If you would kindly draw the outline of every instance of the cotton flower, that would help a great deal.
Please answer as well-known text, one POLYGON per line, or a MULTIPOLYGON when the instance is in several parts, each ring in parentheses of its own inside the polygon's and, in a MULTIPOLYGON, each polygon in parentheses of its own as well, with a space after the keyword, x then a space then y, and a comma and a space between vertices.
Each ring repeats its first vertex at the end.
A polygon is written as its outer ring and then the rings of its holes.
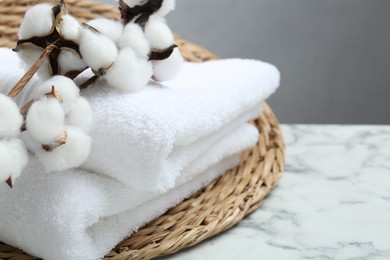
POLYGON ((138 58, 135 52, 130 48, 124 48, 120 53, 117 59, 111 67, 107 72, 105 76, 109 84, 113 87, 122 91, 129 91, 133 92, 138 90, 146 85, 150 79, 152 74, 152 67, 151 63, 144 59, 138 58))
POLYGON ((98 18, 88 22, 87 24, 91 26, 114 42, 118 42, 122 34, 123 28, 123 26, 121 22, 105 18, 98 18))
POLYGON ((88 101, 84 98, 82 97, 78 97, 74 105, 67 115, 65 121, 67 125, 73 126, 78 128, 84 131, 84 132, 88 132, 90 130, 92 123, 93 119, 92 118, 92 111, 88 101))
POLYGON ((12 99, 7 96, 0 94, 0 138, 12 138, 17 137, 20 133, 20 129, 23 122, 23 118, 19 111, 19 109, 16 104, 12 99))
POLYGON ((163 81, 167 81, 173 79, 178 73, 184 60, 178 48, 175 48, 170 57, 164 60, 154 61, 152 61, 153 67, 153 75, 154 79, 161 82, 163 81))
POLYGON ((35 36, 43 36, 48 35, 51 31, 53 27, 52 12, 52 5, 48 4, 38 4, 29 9, 26 13, 19 29, 19 39, 28 39, 35 36))
POLYGON ((26 126, 27 130, 31 135, 34 139, 42 144, 50 144, 55 142, 64 132, 65 127, 64 126, 64 111, 61 105, 58 100, 52 97, 42 97, 41 99, 33 103, 28 112, 26 119, 26 126))
POLYGON ((166 22, 163 18, 154 15, 150 17, 148 22, 145 27, 145 34, 146 38, 149 42, 152 49, 164 49, 170 46, 174 43, 174 39, 172 31, 171 31, 166 22))
POLYGON ((19 38, 17 46, 14 50, 18 52, 19 56, 25 63, 28 70, 37 60, 45 52, 44 63, 38 71, 38 75, 44 79, 48 79, 51 75, 65 74, 71 71, 78 70, 86 67, 80 60, 79 48, 78 44, 80 36, 81 26, 77 20, 66 13, 66 9, 64 4, 61 0, 55 7, 47 4, 34 6, 26 14, 19 32, 19 38), (58 48, 51 48, 51 51, 47 51, 49 46, 58 48), (73 52, 73 54, 64 54, 64 52, 73 52), (74 65, 74 69, 69 68, 74 65))
POLYGON ((0 164, 1 168, 0 173, 0 183, 4 182, 11 177, 13 181, 20 176, 28 161, 28 155, 27 150, 24 143, 19 139, 16 138, 12 139, 4 139, 0 140, 0 164))
POLYGON ((54 85, 55 90, 60 96, 62 101, 61 102, 64 112, 67 113, 71 110, 72 106, 75 104, 76 100, 79 95, 79 89, 73 81, 73 80, 63 76, 54 76, 45 82, 41 85, 37 87, 33 95, 33 99, 37 99, 44 95, 50 93, 54 85))
POLYGON ((133 49, 136 53, 138 57, 143 58, 147 58, 150 52, 150 45, 141 27, 137 24, 133 23, 130 23, 125 26, 123 33, 120 39, 119 44, 120 49, 125 49, 123 48, 129 47, 133 49))
POLYGON ((99 33, 94 31, 90 28, 83 28, 81 32, 80 45, 80 51, 83 58, 87 65, 96 71, 107 68, 114 62, 118 54, 118 50, 114 42, 107 37, 99 33))
POLYGON ((56 148, 52 151, 48 152, 43 149, 39 149, 36 153, 37 157, 42 163, 46 171, 59 171, 68 169, 80 166, 88 157, 90 153, 91 145, 91 139, 85 132, 80 129, 74 127, 66 126, 67 139, 66 143, 56 148))

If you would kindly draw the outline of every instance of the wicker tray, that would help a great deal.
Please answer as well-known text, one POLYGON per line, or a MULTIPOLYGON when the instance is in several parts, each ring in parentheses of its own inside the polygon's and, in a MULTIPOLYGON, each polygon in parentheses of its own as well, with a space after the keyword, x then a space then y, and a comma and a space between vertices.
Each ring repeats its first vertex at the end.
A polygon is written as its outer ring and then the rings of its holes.
MULTIPOLYGON (((242 154, 241 164, 235 169, 228 171, 221 177, 213 182, 207 187, 145 226, 129 238, 123 241, 107 255, 104 259, 122 260, 127 259, 148 259, 159 256, 171 254, 185 248, 190 247, 225 230, 230 228, 239 222, 246 216, 258 208, 282 175, 284 164, 284 145, 279 123, 268 105, 264 103, 264 111, 260 117, 253 122, 260 131, 259 140, 256 147, 242 154)), ((17 29, 27 8, 34 4, 41 2, 53 2, 55 1, 19 0, 0 0, 0 47, 14 47, 17 39, 17 29)), ((71 13, 82 20, 87 20, 102 16, 113 18, 119 18, 119 12, 111 6, 94 3, 88 0, 66 0, 71 13)), ((208 51, 181 38, 175 37, 185 58, 189 61, 199 62, 218 58, 208 51)), ((17 249, 0 242, 0 259, 11 260, 22 260, 37 259, 17 249)))

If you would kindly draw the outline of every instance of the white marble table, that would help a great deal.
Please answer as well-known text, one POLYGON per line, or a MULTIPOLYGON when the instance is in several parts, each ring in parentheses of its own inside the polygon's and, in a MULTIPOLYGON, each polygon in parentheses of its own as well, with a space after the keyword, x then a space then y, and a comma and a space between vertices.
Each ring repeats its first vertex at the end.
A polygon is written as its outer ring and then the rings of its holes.
POLYGON ((283 126, 287 149, 287 159, 285 173, 278 186, 267 199, 261 208, 247 218, 234 228, 213 239, 207 241, 193 248, 165 258, 178 260, 205 259, 290 259, 343 259, 362 259, 390 259, 390 126, 347 126, 291 125, 283 126))

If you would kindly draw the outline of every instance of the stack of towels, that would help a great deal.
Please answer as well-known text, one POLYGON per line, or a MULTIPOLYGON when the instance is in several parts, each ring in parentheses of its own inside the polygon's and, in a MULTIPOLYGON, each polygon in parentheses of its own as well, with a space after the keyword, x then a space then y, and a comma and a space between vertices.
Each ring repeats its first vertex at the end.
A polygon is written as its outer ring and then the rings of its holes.
MULTIPOLYGON (((99 82, 82 93, 89 101, 93 111, 94 125, 90 134, 93 140, 91 156, 80 168, 61 172, 45 173, 37 159, 32 158, 25 171, 12 189, 0 183, 0 241, 20 248, 33 255, 46 259, 100 259, 119 242, 144 225, 195 192, 226 171, 238 165, 242 151, 254 146, 258 139, 258 130, 247 122, 259 116, 263 101, 273 93, 279 85, 279 72, 274 66, 260 61, 232 59, 197 64, 185 63, 177 78, 163 84, 151 83, 141 91, 131 94, 118 93, 99 82)), ((18 57, 8 49, 0 49, 0 91, 6 93, 24 73, 18 57)), ((37 78, 30 84, 39 84, 37 78)))

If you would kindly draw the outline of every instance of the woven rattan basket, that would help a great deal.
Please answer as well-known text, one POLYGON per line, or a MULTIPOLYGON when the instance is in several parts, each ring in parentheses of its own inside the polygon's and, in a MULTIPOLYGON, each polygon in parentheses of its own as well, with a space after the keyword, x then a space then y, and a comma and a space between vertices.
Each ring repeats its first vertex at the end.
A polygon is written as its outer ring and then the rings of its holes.
MULTIPOLYGON (((259 141, 256 147, 243 153, 241 163, 237 168, 227 172, 221 177, 213 182, 207 187, 153 221, 122 242, 105 257, 105 259, 148 259, 174 253, 180 250, 194 245, 223 231, 232 227, 260 206, 265 198, 276 184, 281 176, 284 165, 284 145, 282 135, 278 121, 267 104, 264 104, 264 112, 254 123, 260 131, 259 141)), ((20 0, 0 0, 0 47, 14 47, 17 39, 17 33, 18 27, 27 8, 36 3, 54 1, 20 0)), ((66 0, 70 12, 81 20, 87 20, 97 17, 103 16, 117 19, 120 15, 114 7, 95 3, 87 0, 66 0)), ((216 59, 215 55, 177 36, 176 40, 184 56, 188 61, 199 62, 216 59)), ((19 250, 0 242, 0 259, 24 260, 37 259, 19 250)))

